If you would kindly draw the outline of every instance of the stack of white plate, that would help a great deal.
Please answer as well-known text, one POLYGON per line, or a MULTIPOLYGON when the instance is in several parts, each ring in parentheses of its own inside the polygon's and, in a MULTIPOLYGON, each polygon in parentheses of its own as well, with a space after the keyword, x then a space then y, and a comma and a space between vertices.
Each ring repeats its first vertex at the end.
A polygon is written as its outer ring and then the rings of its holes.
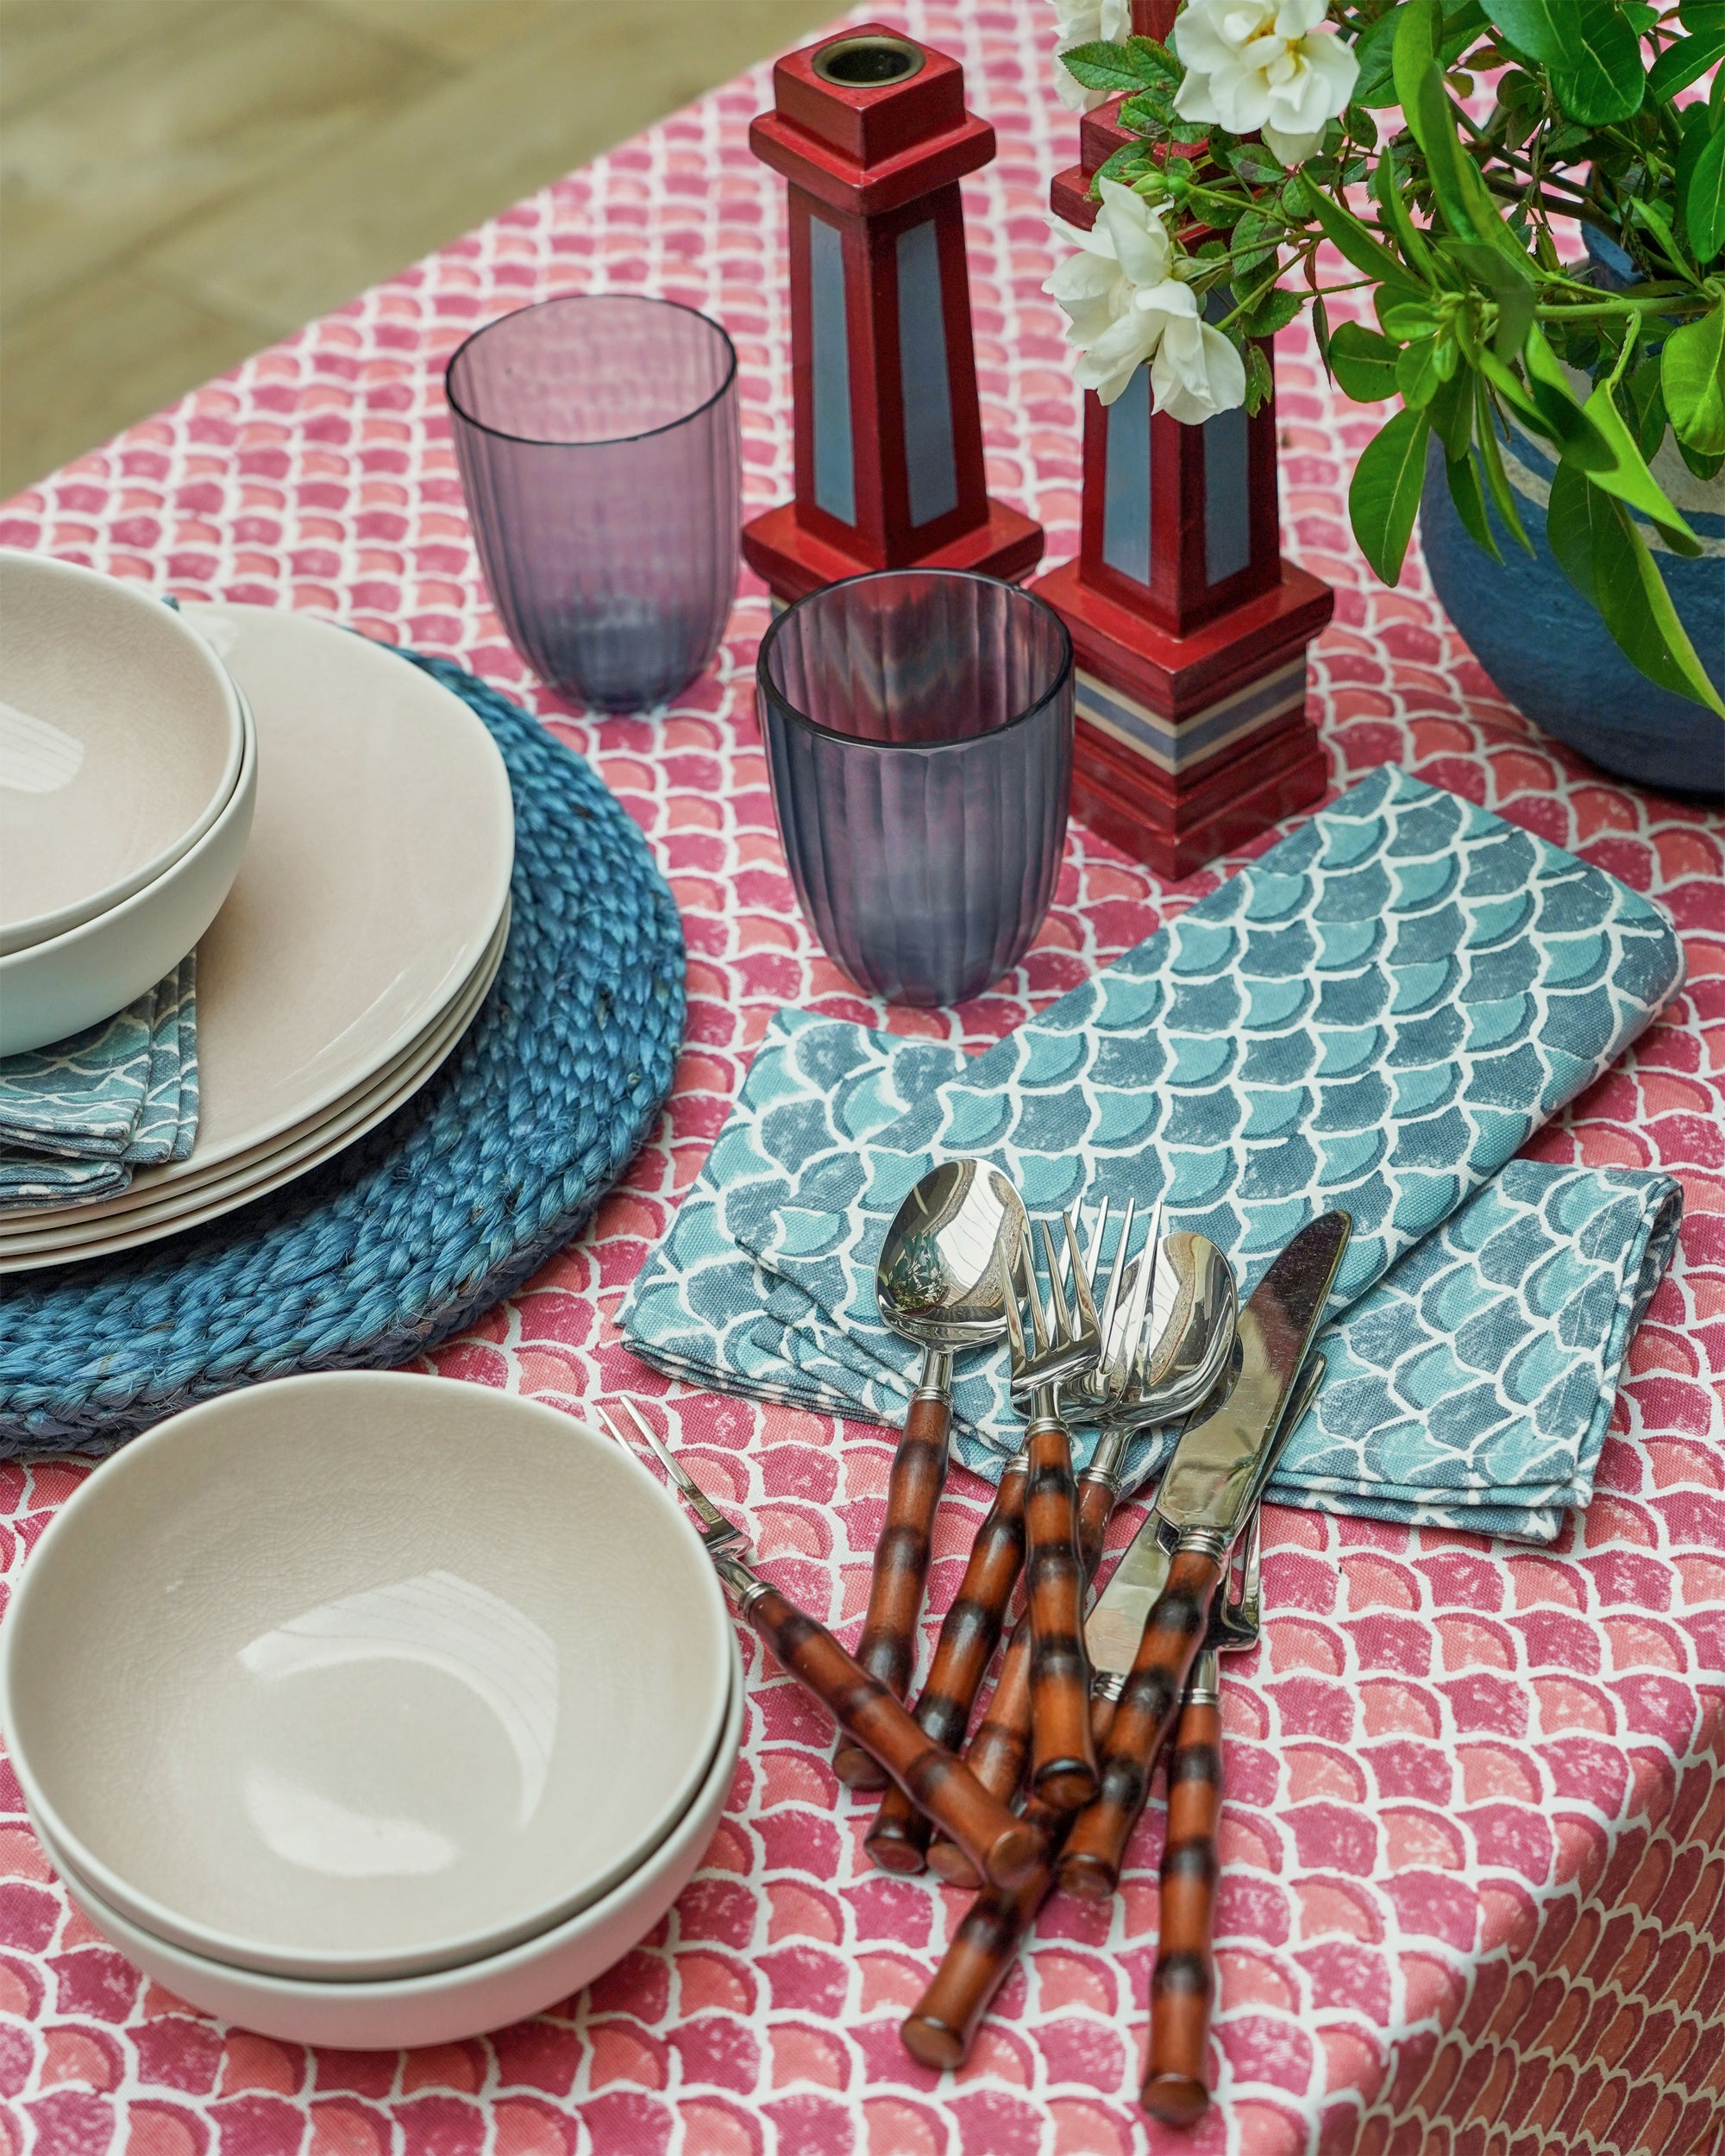
POLYGON ((198 1045, 201 1101, 198 1139, 187 1160, 139 1172, 124 1194, 94 1205, 12 1214, 0 1220, 0 1273, 104 1257, 218 1217, 317 1165, 403 1105, 448 1056, 474 1017, 499 967, 506 935, 514 827, 508 776, 492 736, 467 705, 417 668, 351 634, 308 616, 227 605, 185 606, 182 617, 235 681, 255 721, 257 782, 250 838, 225 903, 198 943, 198 1045))
POLYGON ((652 1929, 701 1861, 735 1774, 743 1690, 734 1635, 710 1561, 676 1504, 641 1464, 586 1425, 522 1399, 430 1377, 355 1372, 285 1379, 223 1398, 160 1425, 101 1467, 64 1507, 34 1552, 0 1639, 0 1714, 32 1821, 74 1902, 122 1954, 188 2002, 265 2034, 298 2042, 384 2049, 456 2040, 539 2011, 592 1980, 652 1929))

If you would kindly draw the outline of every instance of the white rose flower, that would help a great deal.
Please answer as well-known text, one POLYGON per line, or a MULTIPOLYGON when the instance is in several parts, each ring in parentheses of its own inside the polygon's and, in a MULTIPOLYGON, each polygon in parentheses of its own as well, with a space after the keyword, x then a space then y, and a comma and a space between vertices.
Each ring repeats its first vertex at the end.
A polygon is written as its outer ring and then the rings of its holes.
POLYGON ((1194 317, 1170 322, 1151 363, 1151 383, 1155 408, 1186 424, 1198 424, 1222 411, 1243 405, 1246 392, 1245 369, 1239 351, 1220 331, 1194 317))
POLYGON ((1353 47, 1320 28, 1326 20, 1325 0, 1189 0, 1172 26, 1172 47, 1188 71, 1176 95, 1175 110, 1184 121, 1216 124, 1240 135, 1258 129, 1272 154, 1290 168, 1313 154, 1320 144, 1326 122, 1342 113, 1359 74, 1353 47))
MULTIPOLYGON (((1051 0, 1057 12, 1057 54, 1080 45, 1100 41, 1123 42, 1130 32, 1130 0, 1051 0)), ((1103 103, 1111 93, 1087 89, 1057 60, 1054 71, 1057 94, 1069 110, 1085 112, 1103 103)))
POLYGON ((1069 316, 1069 339, 1082 354, 1073 372, 1080 387, 1095 390, 1105 405, 1119 398, 1138 366, 1150 360, 1156 405, 1189 424, 1243 403, 1246 388, 1243 363, 1226 337, 1201 321, 1195 293, 1174 274, 1178 258, 1162 222, 1163 212, 1125 185, 1105 179, 1095 227, 1086 232, 1057 218, 1051 220, 1057 232, 1079 250, 1059 266, 1044 287, 1069 316))

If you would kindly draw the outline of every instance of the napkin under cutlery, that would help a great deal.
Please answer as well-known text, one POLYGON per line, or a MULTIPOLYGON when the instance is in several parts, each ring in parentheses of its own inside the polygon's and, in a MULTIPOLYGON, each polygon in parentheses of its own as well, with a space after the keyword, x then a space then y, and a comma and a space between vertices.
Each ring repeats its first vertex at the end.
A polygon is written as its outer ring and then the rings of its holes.
POLYGON ((118 1195, 129 1186, 135 1169, 188 1157, 198 1125, 198 1069, 196 1040, 196 951, 152 990, 111 1018, 53 1045, 0 1060, 0 1214, 92 1201, 118 1195))
MULTIPOLYGON (((1609 875, 1450 794, 1386 766, 1112 966, 976 1059, 794 1013, 780 1015, 674 1227, 644 1266, 618 1319, 631 1347, 660 1367, 728 1387, 886 1420, 900 1415, 913 1380, 874 1308, 873 1266, 886 1220, 932 1158, 975 1152, 1007 1169, 1036 1212, 1100 1195, 1166 1200, 1170 1225, 1201 1229, 1230 1256, 1247 1294, 1276 1247, 1330 1204, 1353 1213, 1357 1232, 1332 1303, 1330 1382, 1283 1457, 1276 1495, 1332 1509, 1551 1540, 1566 1508, 1586 1501, 1629 1338, 1672 1254, 1681 1199, 1669 1177, 1514 1160, 1525 1139, 1600 1074, 1681 987, 1682 950, 1665 917, 1609 875)), ((958 1445, 968 1466, 997 1477, 1012 1429, 999 1371, 961 1365, 958 1445)))

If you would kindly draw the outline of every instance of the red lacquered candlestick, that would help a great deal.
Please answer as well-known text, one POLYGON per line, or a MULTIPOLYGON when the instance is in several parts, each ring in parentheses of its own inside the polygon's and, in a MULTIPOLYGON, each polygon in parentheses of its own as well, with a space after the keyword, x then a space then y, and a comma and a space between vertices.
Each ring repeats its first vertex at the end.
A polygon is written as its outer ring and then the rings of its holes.
POLYGON ((976 569, 1015 580, 1033 569, 1043 550, 1042 527, 986 493, 959 179, 994 157, 994 129, 965 110, 963 70, 953 60, 881 25, 864 25, 822 40, 776 63, 774 109, 752 122, 751 147, 787 180, 794 417, 794 498, 743 526, 743 554, 784 604, 827 583, 871 569, 919 565, 976 569))
MULTIPOLYGON (((1166 876, 1183 876, 1321 797, 1327 775, 1323 750, 1306 715, 1306 649, 1333 611, 1330 587, 1280 555, 1274 398, 1253 417, 1239 410, 1191 428, 1150 409, 1148 368, 1142 367, 1112 407, 1086 392, 1081 546, 1078 558, 1038 578, 1032 588, 1061 614, 1073 638, 1078 675, 1072 805, 1080 818, 1166 876)), ((1088 193, 1095 169, 1131 136, 1117 126, 1118 98, 1087 115, 1081 125, 1081 164, 1056 177, 1050 193, 1057 213, 1087 228, 1097 211, 1088 193)), ((1135 0, 1134 29, 1165 39, 1172 17, 1171 0, 1135 0)))

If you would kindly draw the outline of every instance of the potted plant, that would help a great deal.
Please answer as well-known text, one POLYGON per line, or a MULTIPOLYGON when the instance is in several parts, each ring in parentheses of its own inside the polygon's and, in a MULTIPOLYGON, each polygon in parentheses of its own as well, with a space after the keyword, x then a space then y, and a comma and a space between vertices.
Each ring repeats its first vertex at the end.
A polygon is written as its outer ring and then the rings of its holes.
POLYGON ((1193 422, 1269 392, 1270 370, 1258 343, 1308 309, 1323 364, 1348 398, 1396 408, 1360 455, 1349 492, 1354 534, 1379 576, 1398 581, 1423 494, 1427 555, 1440 596, 1493 678, 1532 718, 1613 768, 1657 784, 1719 790, 1725 755, 1725 0, 1187 0, 1166 42, 1122 34, 1120 0, 1059 0, 1068 102, 1116 97, 1126 141, 1097 173, 1098 218, 1046 287, 1068 312, 1079 381, 1109 402, 1146 361, 1158 405, 1193 422))

